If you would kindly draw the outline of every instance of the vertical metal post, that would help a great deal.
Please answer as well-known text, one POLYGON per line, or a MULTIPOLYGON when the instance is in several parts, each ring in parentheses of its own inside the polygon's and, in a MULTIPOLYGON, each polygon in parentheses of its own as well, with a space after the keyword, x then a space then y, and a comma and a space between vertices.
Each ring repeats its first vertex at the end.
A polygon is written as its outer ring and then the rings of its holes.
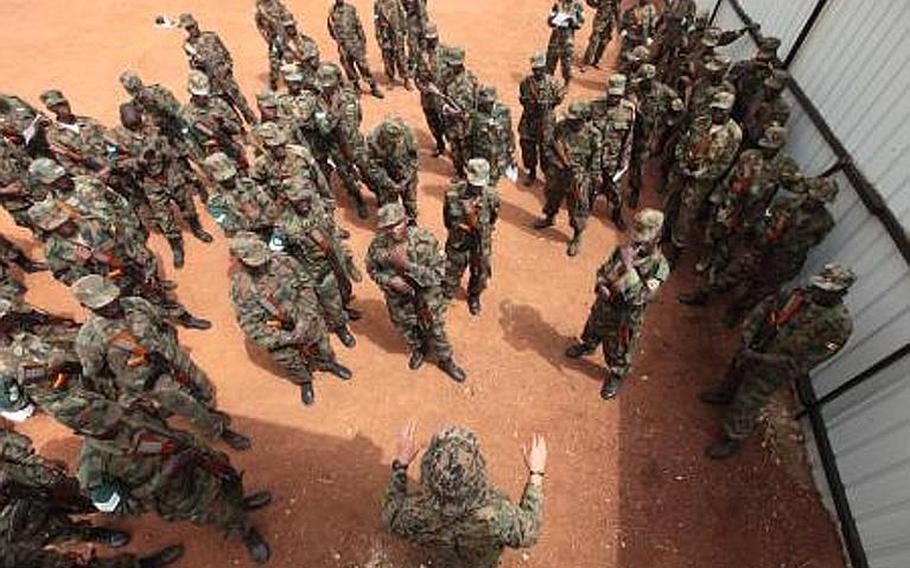
POLYGON ((711 13, 709 21, 709 25, 714 25, 715 21, 721 5, 724 0, 717 0, 711 13))
POLYGON ((807 20, 789 51, 784 61, 784 67, 789 68, 813 28, 815 24, 828 2, 828 0, 817 0, 816 4, 807 20))

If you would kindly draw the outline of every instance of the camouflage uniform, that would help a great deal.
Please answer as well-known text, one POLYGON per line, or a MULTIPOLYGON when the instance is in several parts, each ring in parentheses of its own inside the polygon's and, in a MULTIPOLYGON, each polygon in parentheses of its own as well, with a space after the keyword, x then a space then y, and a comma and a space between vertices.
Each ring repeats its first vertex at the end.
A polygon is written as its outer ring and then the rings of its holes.
POLYGON ((477 98, 477 108, 470 114, 469 133, 467 144, 467 158, 481 158, 486 160, 490 167, 490 185, 495 187, 508 168, 515 165, 515 144, 510 111, 507 106, 497 101, 496 89, 486 85, 479 90, 477 98))
POLYGON ((205 154, 221 151, 226 153, 244 169, 247 165, 244 148, 237 138, 244 133, 243 125, 222 97, 212 96, 210 80, 201 72, 194 71, 189 74, 189 92, 192 96, 180 111, 182 119, 200 143, 205 154))
POLYGON ((822 273, 811 278, 808 287, 770 295, 750 314, 744 328, 741 345, 735 355, 722 384, 702 394, 702 399, 711 403, 730 404, 722 423, 724 441, 709 450, 709 455, 715 459, 730 456, 753 431, 760 412, 777 389, 791 381, 807 379, 811 370, 838 353, 848 341, 853 328, 851 315, 841 299, 856 278, 851 271, 841 266, 828 264, 822 273))
POLYGON ((183 46, 191 69, 199 70, 207 76, 212 87, 213 94, 224 99, 233 109, 237 114, 250 124, 254 123, 256 118, 233 75, 233 61, 230 53, 216 32, 212 31, 201 32, 195 19, 189 14, 181 14, 179 21, 181 26, 188 32, 188 36, 183 46))
POLYGON ((419 68, 419 62, 423 55, 431 38, 430 27, 435 25, 430 24, 426 6, 426 0, 401 0, 407 18, 407 33, 408 59, 412 73, 419 68))
MULTIPOLYGON (((159 84, 145 85, 133 71, 125 71, 120 76, 120 82, 132 98, 130 103, 141 110, 144 124, 156 127, 164 134, 183 160, 190 158, 197 159, 203 154, 192 129, 188 127, 181 115, 181 104, 171 90, 159 84)), ((200 195, 204 193, 204 188, 197 180, 200 195)))
POLYGON ((544 73, 546 65, 544 54, 538 54, 531 58, 532 75, 524 78, 519 86, 519 100, 522 107, 522 113, 518 126, 519 142, 521 149, 523 166, 528 172, 528 185, 535 179, 538 165, 544 173, 550 168, 545 160, 552 137, 555 120, 554 114, 556 107, 561 104, 566 92, 551 75, 544 73))
POLYGON ((588 103, 574 102, 569 107, 564 120, 557 123, 547 160, 551 167, 547 174, 546 185, 544 191, 546 199, 543 210, 544 217, 535 223, 535 227, 542 228, 553 225, 555 216, 565 201, 574 235, 568 246, 567 255, 573 256, 577 255, 590 211, 589 200, 589 188, 593 177, 601 174, 601 142, 600 133, 589 123, 590 107, 588 103))
POLYGON ((391 532, 424 548, 431 557, 433 565, 468 568, 492 568, 499 565, 504 548, 526 548, 534 545, 541 528, 543 509, 543 497, 540 485, 529 480, 518 504, 513 504, 504 493, 492 486, 487 478, 486 465, 474 434, 459 428, 451 428, 434 436, 422 460, 420 485, 418 491, 408 492, 406 467, 395 462, 385 497, 382 513, 383 525, 391 532))
POLYGON ((619 74, 610 76, 607 99, 592 102, 593 125, 599 131, 602 142, 600 163, 601 167, 600 183, 592 183, 590 194, 590 207, 593 211, 598 194, 604 194, 611 205, 614 224, 621 230, 625 230, 625 224, 622 218, 623 199, 621 189, 621 180, 624 174, 628 170, 631 157, 636 113, 635 105, 625 97, 626 76, 619 74))
POLYGON ((410 219, 417 219, 417 196, 419 161, 419 154, 416 139, 410 127, 398 118, 388 118, 373 129, 367 136, 366 144, 370 163, 368 178, 380 206, 390 203, 401 201, 410 219))
POLYGON ((218 185, 213 190, 206 206, 213 218, 227 236, 231 237, 239 231, 249 231, 257 233, 264 239, 268 240, 272 235, 274 225, 282 209, 268 191, 248 177, 238 175, 237 169, 225 154, 217 153, 208 157, 205 163, 206 169, 218 185))
POLYGON ((745 110, 743 125, 746 143, 750 147, 756 147, 763 136, 766 129, 773 124, 781 126, 786 125, 791 113, 790 106, 782 97, 782 92, 785 86, 788 75, 785 71, 775 70, 764 82, 762 98, 753 101, 745 110))
POLYGON ((659 15, 657 10, 650 0, 639 0, 637 5, 629 8, 622 14, 621 23, 621 30, 622 44, 621 53, 626 53, 640 45, 650 46, 653 40, 659 15))
POLYGON ((440 367, 458 381, 464 381, 464 373, 454 364, 453 351, 445 330, 445 319, 447 304, 443 292, 444 260, 438 249, 438 244, 434 236, 427 230, 406 222, 406 214, 401 204, 393 203, 381 208, 378 215, 378 226, 380 230, 371 242, 366 255, 366 269, 371 278, 384 293, 391 321, 407 343, 411 351, 410 368, 415 369, 422 365, 424 355, 431 349, 435 351, 440 367), (403 279, 410 289, 410 293, 396 290, 394 282, 403 279), (392 234, 392 229, 401 228, 403 223, 407 225, 403 229, 403 240, 398 242, 392 234))
MULTIPOLYGON (((104 169, 110 164, 111 148, 107 140, 109 132, 102 124, 93 118, 72 115, 64 122, 58 119, 45 128, 45 135, 53 158, 65 168, 67 172, 73 175, 82 175, 95 173, 104 169)), ((59 90, 48 90, 41 94, 41 100, 49 109, 69 102, 59 90)))
POLYGON ((736 62, 732 67, 727 78, 736 85, 738 95, 731 115, 738 121, 743 121, 746 115, 746 111, 756 99, 761 97, 763 82, 773 74, 777 50, 781 43, 779 39, 768 37, 759 42, 759 49, 755 56, 751 59, 736 62))
POLYGON ((494 187, 490 185, 490 166, 483 158, 469 160, 467 171, 468 181, 456 183, 446 192, 443 213, 444 222, 448 232, 445 248, 446 260, 444 294, 450 302, 459 288, 463 273, 469 267, 468 299, 470 311, 476 315, 480 309, 479 298, 492 274, 492 238, 501 205, 500 198, 494 187))
POLYGON ((382 94, 370 70, 366 55, 366 37, 355 7, 344 0, 336 0, 330 10, 328 21, 328 29, 331 36, 336 42, 338 46, 339 59, 348 79, 353 82, 356 89, 360 90, 359 82, 361 78, 365 79, 368 83, 374 96, 381 98, 382 94))
POLYGON ((576 30, 580 29, 584 22, 584 11, 582 5, 576 0, 557 0, 553 5, 549 14, 547 22, 552 29, 547 48, 547 71, 551 76, 555 73, 558 63, 561 64, 561 73, 566 85, 571 80, 574 51, 574 37, 576 30))
POLYGON ((445 152, 445 125, 441 102, 438 95, 433 90, 440 90, 443 85, 444 65, 442 57, 442 50, 439 46, 438 33, 435 24, 428 24, 426 32, 426 48, 420 53, 416 63, 411 64, 416 68, 414 72, 417 86, 420 92, 420 102, 427 124, 436 144, 434 155, 439 156, 445 152))
MULTIPOLYGON (((31 112, 28 106, 18 103, 16 98, 0 95, 0 107, 5 109, 0 115, 0 205, 8 211, 17 225, 25 227, 29 226, 27 210, 30 206, 46 197, 46 191, 38 185, 28 183, 27 173, 31 159, 23 130, 27 128, 38 115, 31 112), (29 116, 33 117, 30 121, 29 116)), ((33 135, 32 142, 38 137, 33 135)))
POLYGON ((620 18, 619 0, 586 0, 588 6, 595 9, 595 12, 590 39, 584 57, 584 64, 597 66, 602 58, 605 49, 612 39, 614 23, 618 23, 620 18))
POLYGON ((387 77, 391 84, 397 76, 410 88, 411 69, 407 59, 406 48, 408 38, 407 15, 400 0, 374 0, 374 13, 376 40, 380 47, 387 77))
POLYGON ((612 255, 598 270, 595 288, 596 300, 592 307, 581 337, 581 343, 569 349, 567 355, 574 358, 594 351, 598 344, 602 345, 607 375, 601 394, 605 398, 612 398, 618 392, 621 382, 631 367, 633 358, 636 353, 645 311, 659 288, 669 275, 669 263, 655 243, 660 236, 663 214, 653 209, 644 209, 636 215, 632 231, 632 245, 615 249, 612 255))
POLYGON ((280 69, 283 59, 282 48, 284 29, 284 21, 293 16, 280 0, 257 0, 254 18, 258 30, 268 46, 269 71, 269 84, 271 89, 277 89, 280 69))
POLYGON ((707 63, 706 68, 709 74, 697 80, 692 88, 689 98, 688 110, 690 118, 694 119, 696 117, 711 113, 710 108, 716 94, 720 92, 725 92, 736 95, 736 87, 724 77, 730 66, 729 58, 716 57, 707 63))
POLYGON ((444 86, 444 91, 447 101, 443 101, 443 114, 445 122, 446 137, 450 144, 450 151, 455 171, 457 176, 463 176, 465 163, 468 158, 466 151, 470 115, 476 106, 476 98, 478 86, 477 81, 473 74, 464 68, 464 48, 455 48, 443 58, 452 74, 444 86))

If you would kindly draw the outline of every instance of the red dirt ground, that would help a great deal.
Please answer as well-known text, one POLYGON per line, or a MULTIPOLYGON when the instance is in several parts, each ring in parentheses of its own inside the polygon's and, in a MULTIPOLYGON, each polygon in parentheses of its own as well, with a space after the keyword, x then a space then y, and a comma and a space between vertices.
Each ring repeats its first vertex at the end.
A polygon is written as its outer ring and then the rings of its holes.
MULTIPOLYGON (((220 403, 255 442, 253 451, 233 455, 250 489, 271 488, 277 499, 269 509, 255 514, 255 521, 272 545, 274 567, 418 566, 421 557, 382 533, 378 516, 397 430, 408 418, 417 417, 423 437, 446 424, 463 424, 480 434, 494 481, 516 497, 526 476, 519 449, 534 431, 545 434, 551 449, 543 533, 535 549, 506 555, 504 566, 553 567, 600 567, 829 568, 843 565, 835 528, 812 489, 794 478, 753 440, 737 459, 711 464, 701 454, 717 431, 718 414, 695 401, 696 390, 719 378, 735 338, 704 312, 678 306, 673 297, 692 283, 687 266, 675 274, 650 312, 641 355, 629 385, 615 403, 598 399, 600 356, 575 363, 561 353, 582 326, 589 306, 594 271, 618 238, 601 209, 592 220, 581 255, 572 261, 563 254, 569 231, 564 215, 556 228, 539 234, 528 227, 540 208, 540 186, 530 191, 505 182, 499 187, 505 202, 495 244, 495 276, 480 318, 470 319, 462 302, 450 310, 449 329, 459 360, 471 375, 465 386, 457 386, 432 366, 409 373, 403 347, 389 323, 378 290, 369 282, 356 289, 366 318, 352 326, 360 342, 353 351, 337 350, 356 375, 348 385, 326 376, 317 379, 317 406, 304 410, 292 385, 272 374, 260 355, 249 356, 228 300, 228 252, 223 237, 208 247, 188 238, 188 267, 175 273, 164 241, 152 238, 167 273, 179 283, 179 299, 215 324, 210 332, 179 331, 183 342, 219 386, 220 403)), ((62 88, 76 111, 113 124, 123 95, 116 76, 128 67, 183 94, 186 66, 181 48, 182 31, 154 29, 154 15, 192 10, 205 29, 217 29, 235 56, 237 77, 249 97, 266 85, 266 49, 253 24, 253 1, 3 0, 0 71, 4 90, 36 102, 43 88, 62 88)), ((526 72, 528 55, 546 44, 545 0, 431 1, 430 10, 445 42, 467 47, 469 65, 483 82, 495 84, 518 120, 517 83, 526 72)), ((251 565, 244 550, 208 529, 147 518, 115 523, 134 531, 134 551, 183 540, 189 550, 181 566, 216 568, 251 565)), ((398 87, 383 102, 364 97, 365 128, 396 112, 417 129, 422 141, 421 222, 442 238, 441 200, 450 170, 447 161, 429 158, 428 136, 415 94, 398 87)), ((44 454, 74 460, 78 441, 43 416, 25 427, 44 454)), ((328 1, 287 0, 303 29, 318 40, 324 57, 336 57, 324 25, 328 1)), ((29 298, 42 307, 82 316, 68 294, 45 273, 29 278, 29 298)), ((606 70, 579 75, 568 99, 594 97, 605 83, 606 70)), ((361 259, 372 231, 345 211, 339 219, 353 230, 352 245, 361 259)), ((370 22, 371 2, 356 0, 370 37, 369 54, 375 70, 381 69, 370 22)), ((39 250, 5 218, 2 227, 35 255, 39 250)), ((586 45, 588 27, 580 34, 579 51, 586 45)), ((615 58, 615 42, 606 59, 615 58)))

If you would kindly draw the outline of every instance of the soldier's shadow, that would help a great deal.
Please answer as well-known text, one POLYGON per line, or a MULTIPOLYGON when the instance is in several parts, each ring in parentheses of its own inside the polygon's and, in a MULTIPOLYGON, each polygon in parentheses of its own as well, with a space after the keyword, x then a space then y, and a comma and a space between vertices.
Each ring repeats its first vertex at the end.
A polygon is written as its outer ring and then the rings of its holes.
MULTIPOLYGON (((419 552, 385 533, 380 522, 382 502, 390 471, 383 449, 362 432, 353 432, 347 437, 332 436, 249 417, 235 417, 234 427, 253 439, 253 448, 246 452, 228 452, 235 467, 244 473, 244 488, 247 493, 267 489, 273 493, 272 505, 251 514, 250 520, 270 544, 272 551, 270 566, 282 567, 319 566, 417 566, 426 559, 419 552)), ((226 541, 217 529, 181 522, 169 523, 151 513, 138 518, 98 517, 94 523, 130 531, 133 537, 129 552, 148 553, 162 546, 182 542, 187 549, 182 566, 252 566, 242 543, 226 541)), ((75 436, 66 435, 45 444, 39 451, 47 457, 66 460, 73 471, 81 443, 75 436)), ((106 549, 98 548, 100 555, 107 555, 106 549)), ((224 451, 223 443, 216 448, 224 451)))
POLYGON ((390 320, 386 306, 384 301, 370 298, 363 298, 356 301, 354 306, 364 314, 361 320, 351 323, 351 329, 356 335, 361 336, 387 353, 392 354, 407 354, 408 350, 405 342, 393 325, 390 320))
POLYGON ((543 229, 537 229, 533 227, 533 223, 539 218, 524 208, 512 203, 507 200, 503 200, 501 205, 499 218, 535 238, 541 238, 555 242, 567 243, 570 239, 567 233, 559 229, 557 225, 543 229))

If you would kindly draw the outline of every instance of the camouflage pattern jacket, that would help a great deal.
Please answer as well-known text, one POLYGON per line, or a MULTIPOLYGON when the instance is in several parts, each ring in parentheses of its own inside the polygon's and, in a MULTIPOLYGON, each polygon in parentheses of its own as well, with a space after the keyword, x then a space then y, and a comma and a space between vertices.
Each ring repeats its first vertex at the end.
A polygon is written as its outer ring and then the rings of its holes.
POLYGON ((601 147, 601 167, 604 172, 612 176, 628 166, 630 161, 636 113, 635 105, 627 99, 622 99, 617 106, 607 106, 606 101, 596 101, 592 102, 593 125, 599 131, 602 142, 601 147))
POLYGON ((107 129, 99 122, 89 117, 77 116, 72 124, 68 124, 56 121, 46 128, 45 132, 48 144, 55 160, 59 162, 70 174, 77 175, 88 174, 102 170, 108 163, 111 152, 106 140, 109 136, 107 129))
POLYGON ((371 166, 370 171, 371 184, 378 193, 391 191, 395 189, 398 184, 411 182, 416 184, 419 166, 419 155, 417 143, 412 130, 408 127, 404 128, 403 134, 397 144, 393 146, 382 134, 381 126, 368 133, 366 144, 371 166))
POLYGON ((240 231, 252 231, 268 237, 275 222, 281 212, 281 208, 275 199, 263 188, 250 178, 238 176, 236 186, 232 188, 226 188, 220 185, 215 186, 206 204, 207 209, 224 232, 229 237, 240 231))
POLYGON ((400 0, 374 0, 374 15, 377 43, 385 50, 391 49, 406 38, 408 32, 407 15, 400 0), (396 35, 399 39, 396 42, 396 35))
POLYGON ((670 273, 669 263, 658 247, 649 253, 633 245, 617 247, 608 259, 597 271, 595 293, 600 297, 615 306, 620 305, 628 309, 643 309, 652 298, 662 283, 666 281, 670 273), (622 254, 630 254, 631 267, 627 267, 622 254), (609 296, 604 296, 604 291, 609 291, 609 296))
POLYGON ((676 91, 670 87, 658 81, 653 81, 649 91, 642 93, 636 90, 632 92, 632 99, 638 111, 636 128, 645 140, 649 140, 654 130, 670 123, 675 106, 682 106, 682 101, 676 91))
POLYGON ((431 308, 445 308, 441 285, 444 275, 444 258, 440 253, 437 240, 428 230, 412 225, 407 228, 407 237, 401 244, 393 240, 391 236, 384 233, 377 234, 369 246, 366 256, 366 269, 371 278, 387 296, 401 296, 391 286, 391 280, 396 276, 403 276, 416 282, 431 308), (394 265, 391 258, 393 251, 403 249, 409 265, 408 269, 402 273, 394 265))
POLYGON ((515 144, 510 111, 506 105, 496 102, 490 113, 484 113, 477 109, 471 114, 468 146, 470 150, 470 157, 478 157, 486 159, 490 165, 494 178, 498 178, 508 166, 514 163, 515 144))
POLYGON ((300 184, 316 193, 323 201, 330 205, 334 205, 334 194, 329 183, 315 159, 310 150, 305 145, 287 144, 286 149, 286 157, 280 161, 268 154, 260 154, 254 161, 249 175, 257 184, 268 189, 271 196, 278 201, 282 201, 284 189, 290 184, 300 184))
POLYGON ((216 32, 210 31, 202 31, 197 38, 187 39, 184 44, 184 50, 189 59, 190 67, 204 71, 211 78, 217 78, 232 72, 233 62, 231 54, 216 32))
MULTIPOLYGON (((601 161, 601 148, 602 144, 600 132, 590 123, 584 123, 581 128, 573 129, 570 125, 570 121, 562 120, 556 126, 553 139, 548 149, 548 162, 555 169, 566 174, 571 174, 575 183, 584 184, 589 182, 592 176, 599 176, 602 168, 601 161)), ((563 188, 567 192, 574 188, 563 188)))
POLYGON ((333 4, 330 10, 327 23, 330 36, 344 49, 362 49, 366 43, 366 37, 356 9, 352 4, 344 3, 342 4, 333 4))
POLYGON ((737 156, 742 139, 742 132, 738 124, 732 119, 721 125, 712 124, 709 116, 703 116, 696 120, 675 150, 678 167, 686 176, 699 180, 711 181, 720 179, 732 165, 737 156))
POLYGON ((730 231, 749 230, 763 222, 765 213, 781 185, 781 174, 795 166, 793 159, 783 153, 779 153, 771 159, 766 159, 761 150, 746 150, 741 154, 723 184, 719 184, 710 197, 710 201, 717 207, 717 215, 715 221, 727 227, 730 231))
POLYGON ((444 222, 448 232, 446 249, 461 252, 471 251, 479 254, 482 265, 488 274, 491 272, 492 238, 502 201, 497 191, 492 187, 485 187, 475 196, 467 196, 468 185, 460 181, 446 192, 443 213, 444 222))

